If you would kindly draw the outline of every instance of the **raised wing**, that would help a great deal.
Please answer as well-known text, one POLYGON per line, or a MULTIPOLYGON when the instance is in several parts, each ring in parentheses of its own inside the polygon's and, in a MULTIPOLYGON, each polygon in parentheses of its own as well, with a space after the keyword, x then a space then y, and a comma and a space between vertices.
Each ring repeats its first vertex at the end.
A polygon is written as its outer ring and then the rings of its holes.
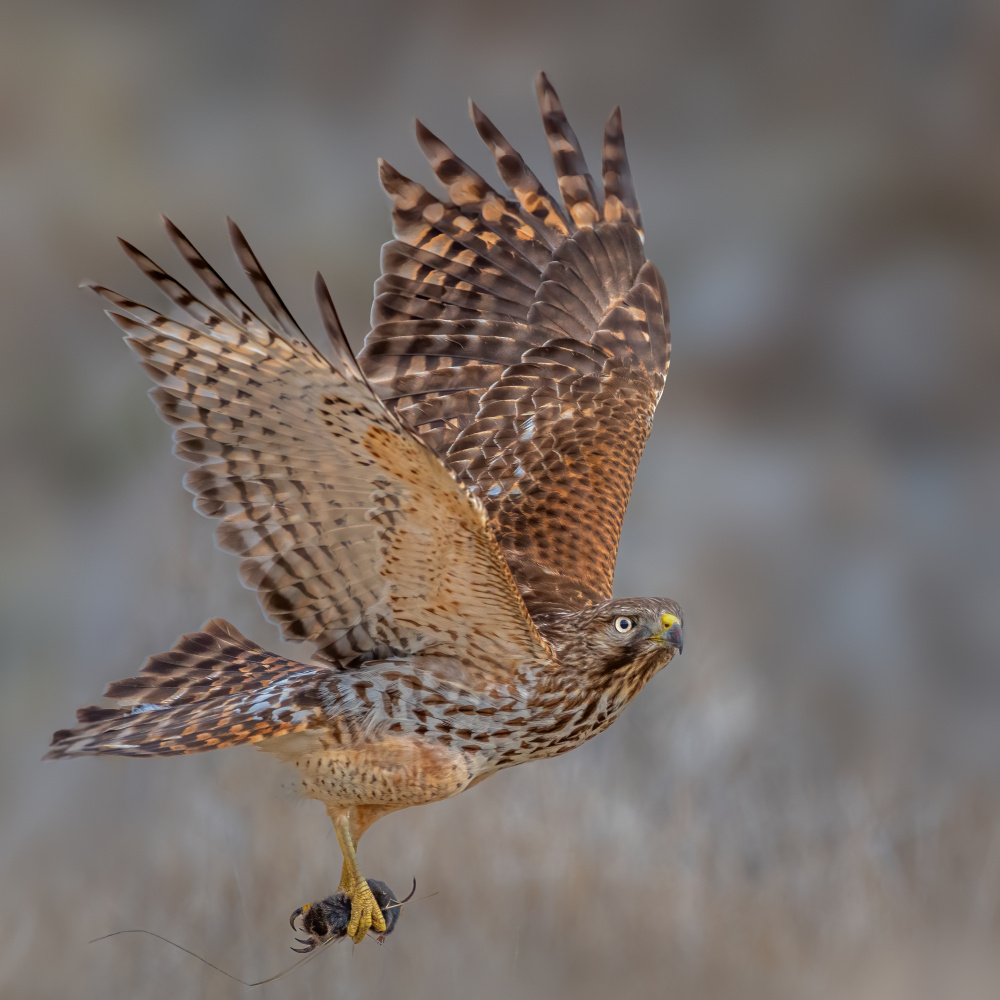
POLYGON ((383 163, 381 181, 392 198, 395 241, 384 246, 372 317, 373 327, 358 361, 370 382, 391 409, 426 439, 482 504, 531 614, 577 608, 610 597, 621 522, 669 363, 668 301, 661 276, 643 257, 641 221, 627 160, 618 109, 606 124, 602 164, 603 202, 598 196, 577 139, 547 78, 538 76, 539 103, 558 178, 560 201, 552 197, 487 117, 473 104, 472 118, 513 198, 501 195, 418 122, 417 137, 448 197, 441 200, 383 163))
POLYGON ((339 665, 357 665, 367 660, 426 652, 453 658, 466 680, 509 679, 512 665, 548 658, 547 646, 535 630, 487 523, 483 509, 432 451, 391 413, 371 389, 355 362, 321 278, 316 289, 335 356, 329 361, 307 341, 262 270, 240 231, 230 223, 236 253, 276 323, 262 321, 232 290, 175 226, 166 222, 172 240, 215 297, 204 303, 132 246, 122 243, 131 258, 190 319, 183 324, 99 285, 94 288, 117 308, 110 314, 157 385, 150 393, 164 418, 174 426, 175 454, 197 466, 184 477, 199 512, 222 520, 216 532, 219 546, 242 557, 239 575, 257 593, 264 610, 287 638, 317 643, 317 658, 339 665))

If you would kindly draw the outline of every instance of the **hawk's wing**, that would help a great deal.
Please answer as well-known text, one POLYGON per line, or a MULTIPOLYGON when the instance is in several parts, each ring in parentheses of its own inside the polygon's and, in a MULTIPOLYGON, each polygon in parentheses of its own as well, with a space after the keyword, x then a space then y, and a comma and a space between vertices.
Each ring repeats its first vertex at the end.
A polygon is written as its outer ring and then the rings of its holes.
POLYGON ((241 556, 240 575, 287 638, 316 642, 320 659, 339 664, 431 651, 456 659, 466 681, 509 679, 511 665, 548 657, 547 647, 531 622, 481 507, 426 444, 400 423, 372 391, 354 359, 321 279, 316 288, 334 352, 332 363, 305 340, 238 229, 230 224, 237 255, 277 323, 264 322, 243 302, 169 221, 167 232, 215 297, 207 303, 198 299, 133 246, 123 244, 136 263, 190 318, 183 324, 101 286, 95 288, 118 309, 110 314, 157 385, 150 393, 165 419, 174 426, 175 453, 197 466, 184 477, 199 512, 223 519, 216 532, 220 546, 241 556))
POLYGON ((620 529, 630 491, 668 368, 669 344, 666 291, 658 271, 643 258, 640 212, 634 194, 617 109, 606 124, 603 155, 603 201, 598 197, 577 142, 551 84, 540 74, 537 91, 557 172, 561 204, 552 198, 495 126, 472 104, 472 117, 514 198, 503 197, 418 122, 418 140, 449 195, 442 201, 383 163, 381 180, 393 200, 395 241, 384 246, 371 330, 358 362, 385 402, 440 454, 483 505, 530 613, 577 608, 610 597, 620 529))

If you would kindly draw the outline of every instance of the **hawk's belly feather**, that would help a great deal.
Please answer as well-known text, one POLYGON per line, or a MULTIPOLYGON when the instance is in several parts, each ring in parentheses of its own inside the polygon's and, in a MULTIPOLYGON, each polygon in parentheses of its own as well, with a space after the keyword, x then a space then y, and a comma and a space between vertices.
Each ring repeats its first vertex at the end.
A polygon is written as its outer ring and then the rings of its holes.
POLYGON ((464 790, 479 775, 472 759, 458 748, 448 748, 411 737, 402 738, 391 736, 348 747, 332 739, 327 732, 306 731, 263 741, 258 746, 294 766, 300 783, 299 792, 305 797, 319 800, 328 805, 384 805, 407 806, 424 804, 453 796, 464 790))

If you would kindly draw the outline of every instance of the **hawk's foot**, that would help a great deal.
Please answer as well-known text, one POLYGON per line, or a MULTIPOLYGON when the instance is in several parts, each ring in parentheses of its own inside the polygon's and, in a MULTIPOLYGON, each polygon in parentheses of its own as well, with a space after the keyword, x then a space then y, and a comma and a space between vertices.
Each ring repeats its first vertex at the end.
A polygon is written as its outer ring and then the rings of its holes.
POLYGON ((382 934, 387 932, 385 919, 369 883, 364 879, 358 879, 349 895, 351 905, 349 922, 346 933, 358 944, 371 928, 382 934))
POLYGON ((364 891, 348 894, 342 889, 320 901, 304 905, 293 912, 289 921, 294 931, 307 935, 295 939, 304 947, 291 950, 302 953, 308 953, 329 939, 349 936, 358 943, 372 927, 377 933, 380 944, 394 928, 399 916, 401 905, 387 885, 379 880, 371 879, 366 882, 364 891))

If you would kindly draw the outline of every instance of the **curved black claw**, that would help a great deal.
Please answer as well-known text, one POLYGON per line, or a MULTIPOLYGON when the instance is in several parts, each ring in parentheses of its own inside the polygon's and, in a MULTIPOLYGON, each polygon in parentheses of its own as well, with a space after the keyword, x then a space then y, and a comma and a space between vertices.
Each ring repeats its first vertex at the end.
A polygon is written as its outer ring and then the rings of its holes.
MULTIPOLYGON (((305 947, 290 949, 298 953, 309 953, 328 939, 345 937, 351 914, 351 902, 347 895, 340 891, 322 900, 299 907, 291 915, 289 921, 293 931, 307 935, 306 937, 296 937, 296 941, 305 947)), ((385 883, 374 879, 368 879, 368 884, 384 917, 386 930, 376 935, 380 944, 388 934, 392 932, 399 918, 401 903, 385 883)))

